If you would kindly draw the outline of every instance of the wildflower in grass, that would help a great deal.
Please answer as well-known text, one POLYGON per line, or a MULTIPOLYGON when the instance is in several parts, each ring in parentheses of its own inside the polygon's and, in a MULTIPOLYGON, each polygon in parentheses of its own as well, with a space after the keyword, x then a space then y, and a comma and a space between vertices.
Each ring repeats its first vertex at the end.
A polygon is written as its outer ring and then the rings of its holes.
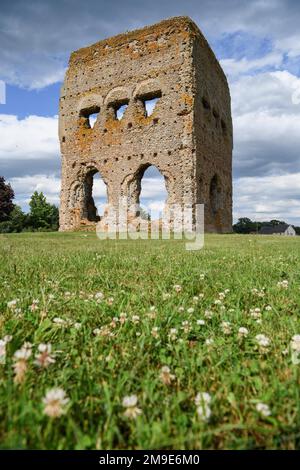
POLYGON ((273 308, 269 305, 268 304, 265 308, 266 311, 271 311, 272 309, 273 308))
POLYGON ((5 340, 4 339, 0 339, 0 364, 5 364, 6 358, 6 344, 7 344, 5 340))
POLYGON ((138 400, 138 399, 136 395, 133 395, 129 396, 125 396, 122 401, 122 405, 125 409, 124 414, 124 416, 130 419, 135 419, 140 415, 142 414, 142 410, 137 406, 138 400))
POLYGON ((74 328, 78 330, 81 329, 82 325, 81 323, 77 322, 74 323, 74 328))
POLYGON ((245 327, 240 327, 238 330, 238 336, 241 340, 242 339, 248 336, 249 332, 249 330, 245 327))
POLYGON ((300 335, 294 335, 290 343, 291 351, 291 357, 292 363, 293 365, 297 365, 300 364, 300 335))
POLYGON ((100 334, 100 329, 99 328, 95 328, 93 331, 93 333, 96 337, 97 336, 100 334))
POLYGON ((200 276, 200 280, 204 280, 205 276, 205 274, 200 274, 199 278, 200 276))
POLYGON ((260 308, 256 308, 254 309, 250 309, 250 314, 251 318, 256 319, 256 320, 261 318, 261 310, 260 308))
POLYGON ((119 320, 122 326, 126 321, 127 319, 127 314, 123 312, 121 312, 120 315, 119 320))
POLYGON ((131 319, 134 324, 138 324, 140 321, 140 317, 137 315, 133 315, 131 318, 131 319))
POLYGON ((169 367, 167 366, 163 366, 161 369, 160 374, 160 378, 162 382, 166 385, 170 385, 172 381, 173 381, 177 378, 176 377, 174 374, 171 374, 171 371, 169 367))
POLYGON ((221 300, 221 301, 225 299, 226 294, 223 292, 221 292, 217 295, 219 296, 219 300, 221 300))
POLYGON ((12 300, 8 302, 7 303, 7 307, 12 310, 15 310, 18 302, 19 300, 20 299, 16 299, 12 300))
POLYGON ((163 293, 162 298, 163 296, 163 300, 166 300, 170 298, 171 296, 171 294, 167 292, 168 293, 163 293))
POLYGON ((158 334, 159 328, 157 327, 153 327, 151 331, 151 335, 155 338, 158 338, 159 336, 159 332, 158 334))
POLYGON ((184 313, 184 307, 183 306, 179 306, 178 308, 178 312, 182 313, 183 311, 184 313))
POLYGON ((266 417, 267 417, 271 415, 271 413, 270 409, 268 405, 263 403, 257 403, 256 405, 256 409, 261 416, 266 417))
POLYGON ((175 341, 177 338, 177 334, 178 332, 176 328, 171 328, 168 336, 171 341, 175 341))
POLYGON ((178 293, 180 293, 182 290, 182 286, 178 284, 177 284, 173 286, 173 289, 178 293))
POLYGON ((194 313, 194 309, 195 308, 191 307, 187 309, 187 313, 191 314, 194 313))
POLYGON ((182 324, 182 330, 185 332, 183 333, 188 333, 191 329, 191 327, 190 322, 186 320, 187 321, 183 321, 182 324))
POLYGON ((194 400, 197 407, 197 412, 198 416, 201 420, 205 422, 209 421, 209 420, 211 416, 211 407, 210 409, 211 398, 210 394, 206 392, 201 392, 196 395, 195 400, 194 400))
POLYGON ((99 303, 103 300, 104 296, 105 295, 101 292, 97 292, 94 296, 94 297, 97 302, 98 303, 99 303))
POLYGON ((55 359, 51 353, 52 348, 51 344, 47 344, 41 343, 38 347, 38 352, 35 356, 35 364, 39 367, 43 368, 47 368, 50 364, 55 363, 55 359))
POLYGON ((214 314, 213 311, 209 310, 205 310, 204 317, 208 319, 211 319, 212 318, 214 314))
POLYGON ((196 323, 197 323, 197 325, 201 326, 205 325, 205 320, 202 319, 198 319, 196 323))
POLYGON ((263 297, 265 296, 265 291, 263 289, 259 290, 257 288, 253 288, 252 291, 252 293, 258 297, 262 298, 263 297))
POLYGON ((221 325, 222 330, 225 335, 230 335, 232 333, 232 329, 230 323, 226 321, 223 321, 221 325))
POLYGON ((57 418, 61 416, 66 413, 66 406, 69 402, 69 398, 66 395, 65 391, 60 388, 53 388, 47 392, 43 399, 44 409, 44 414, 52 418, 57 418))
POLYGON ((288 289, 289 285, 289 284, 288 280, 282 280, 284 281, 280 281, 277 283, 277 287, 281 288, 282 289, 288 289))
POLYGON ((118 317, 113 317, 111 323, 110 321, 110 325, 108 325, 112 328, 116 328, 117 324, 119 320, 118 317))
POLYGON ((37 299, 33 299, 31 306, 29 308, 32 312, 38 309, 39 300, 37 299))
POLYGON ((113 297, 109 297, 107 300, 108 305, 112 305, 114 301, 114 298, 113 297))
POLYGON ((263 334, 257 334, 255 338, 257 343, 259 347, 260 352, 264 353, 268 351, 268 347, 270 346, 270 340, 268 337, 263 334))
POLYGON ((297 352, 300 352, 300 334, 299 336, 298 334, 293 336, 291 341, 290 343, 291 349, 297 352))
POLYGON ((216 299, 214 302, 215 305, 222 305, 222 301, 220 299, 216 299))
POLYGON ((194 296, 193 298, 193 302, 196 303, 198 303, 199 299, 199 296, 194 296))
POLYGON ((13 366, 15 375, 14 380, 15 383, 20 384, 24 381, 26 372, 28 368, 28 362, 27 362, 30 357, 32 352, 30 343, 24 343, 24 344, 21 349, 16 351, 14 354, 14 362, 13 366))
POLYGON ((230 288, 229 290, 228 288, 224 290, 225 295, 226 295, 230 292, 230 288))
POLYGON ((214 344, 214 340, 213 338, 209 338, 205 340, 205 344, 208 346, 210 346, 214 344))
POLYGON ((64 327, 68 325, 68 322, 65 320, 59 317, 55 317, 52 321, 56 326, 60 326, 64 327))

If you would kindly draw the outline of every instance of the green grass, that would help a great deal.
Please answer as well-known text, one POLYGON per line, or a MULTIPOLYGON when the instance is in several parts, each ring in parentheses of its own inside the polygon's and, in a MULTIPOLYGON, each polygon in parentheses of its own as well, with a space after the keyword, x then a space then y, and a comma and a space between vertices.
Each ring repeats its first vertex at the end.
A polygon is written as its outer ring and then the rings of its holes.
POLYGON ((300 333, 300 238, 293 238, 223 235, 207 236, 204 249, 197 252, 187 252, 182 241, 99 241, 94 234, 35 234, 0 235, 0 338, 12 334, 12 339, 7 345, 6 363, 0 366, 0 440, 2 448, 81 449, 172 449, 252 449, 257 448, 292 449, 300 447, 300 407, 299 366, 292 363, 290 345, 292 336, 300 333), (53 387, 62 388, 70 399, 65 414, 55 420, 44 414, 43 396, 53 387), (14 354, 26 341, 32 342, 32 354, 28 361, 24 381, 18 385, 14 380, 14 354), (56 362, 43 369, 34 364, 39 343, 51 343, 56 362), (208 392, 211 396, 211 416, 208 423, 200 419, 194 399, 198 392, 208 392), (136 394, 141 415, 131 420, 124 415, 123 397, 136 394), (168 386, 160 379, 161 367, 167 364, 175 378, 168 386), (266 351, 259 351, 255 336, 264 333, 271 341, 266 351), (256 405, 261 402, 269 406, 272 415, 265 417, 257 412, 256 405), (94 335, 93 331, 106 325, 113 336, 94 335), (250 309, 261 308, 261 323, 250 316, 250 309), (111 324, 113 317, 119 317, 122 312, 127 314, 127 322, 111 324), (246 327, 250 333, 242 340, 237 339, 239 327, 246 327), (56 316, 68 321, 66 326, 58 326, 52 321, 56 316), (225 334, 222 328, 222 321, 230 322, 231 334, 225 334), (18 298, 17 311, 7 307, 7 302, 18 298), (172 327, 178 329, 177 340, 169 338, 172 327), (99 304, 94 296, 99 291, 105 295, 99 304), (288 289, 277 286, 281 280, 288 280, 288 289), (214 301, 229 288, 220 305, 214 301), (151 335, 152 327, 158 327, 158 338, 151 335), (214 312, 211 319, 205 317, 205 310, 214 312), (133 314, 140 317, 138 324, 132 321, 133 314), (34 299, 40 300, 36 308, 31 308, 34 299), (175 292, 174 285, 182 286, 181 292, 175 292), (199 319, 205 319, 205 325, 197 325, 199 319), (210 345, 205 342, 212 337, 215 341, 210 345), (261 297, 253 289, 263 290, 261 297), (76 321, 82 325, 78 330, 75 326, 76 321), (200 296, 197 303, 193 296, 200 296))

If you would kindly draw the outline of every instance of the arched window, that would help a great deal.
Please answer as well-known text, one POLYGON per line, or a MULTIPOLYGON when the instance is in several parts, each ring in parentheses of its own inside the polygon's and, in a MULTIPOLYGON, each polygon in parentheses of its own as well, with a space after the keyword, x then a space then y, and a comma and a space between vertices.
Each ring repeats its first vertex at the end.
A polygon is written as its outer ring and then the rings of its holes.
POLYGON ((157 220, 161 217, 168 195, 166 188, 165 179, 163 176, 154 165, 149 166, 141 173, 140 178, 141 190, 139 196, 139 203, 141 210, 141 214, 145 219, 150 214, 152 220, 157 220))
POLYGON ((97 169, 91 169, 87 174, 84 181, 84 215, 87 220, 91 222, 98 222, 103 215, 105 206, 107 202, 107 190, 106 185, 97 169))

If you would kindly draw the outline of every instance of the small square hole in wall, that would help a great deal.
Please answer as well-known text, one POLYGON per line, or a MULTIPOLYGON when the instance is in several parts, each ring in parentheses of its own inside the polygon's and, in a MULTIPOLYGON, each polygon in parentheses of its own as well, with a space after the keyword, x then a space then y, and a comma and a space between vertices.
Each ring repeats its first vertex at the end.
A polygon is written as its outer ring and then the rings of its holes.
POLYGON ((128 102, 123 104, 120 104, 118 108, 117 107, 115 111, 116 115, 116 119, 118 120, 121 120, 124 116, 126 110, 128 106, 128 102))
POLYGON ((80 117, 83 121, 84 127, 89 128, 93 128, 97 120, 100 111, 100 107, 95 105, 87 108, 82 109, 80 112, 80 117))
POLYGON ((152 93, 146 94, 142 96, 139 98, 143 103, 145 111, 145 116, 148 117, 152 115, 156 106, 158 101, 161 97, 162 96, 161 91, 157 91, 152 93))

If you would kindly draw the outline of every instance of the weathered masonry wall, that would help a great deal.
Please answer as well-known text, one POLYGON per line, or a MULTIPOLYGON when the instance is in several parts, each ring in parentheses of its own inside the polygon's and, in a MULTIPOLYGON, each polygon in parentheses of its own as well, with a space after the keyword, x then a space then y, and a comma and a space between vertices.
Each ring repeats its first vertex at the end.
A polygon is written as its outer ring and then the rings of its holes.
POLYGON ((181 17, 164 21, 155 25, 105 40, 75 52, 71 56, 60 100, 60 124, 59 129, 62 157, 62 182, 60 220, 60 230, 71 230, 96 223, 98 219, 92 196, 93 175, 99 171, 107 187, 108 203, 118 206, 119 197, 126 197, 128 204, 138 202, 141 188, 141 179, 147 167, 154 164, 164 177, 168 194, 168 203, 193 205, 197 202, 206 202, 205 214, 208 231, 231 231, 231 166, 232 134, 230 110, 230 98, 226 79, 212 52, 196 25, 189 18, 181 17), (145 100, 158 98, 154 111, 149 117, 145 111, 145 100), (117 120, 118 108, 127 104, 123 119, 117 120), (89 123, 89 116, 93 113, 98 113, 97 121, 92 128, 89 123))

